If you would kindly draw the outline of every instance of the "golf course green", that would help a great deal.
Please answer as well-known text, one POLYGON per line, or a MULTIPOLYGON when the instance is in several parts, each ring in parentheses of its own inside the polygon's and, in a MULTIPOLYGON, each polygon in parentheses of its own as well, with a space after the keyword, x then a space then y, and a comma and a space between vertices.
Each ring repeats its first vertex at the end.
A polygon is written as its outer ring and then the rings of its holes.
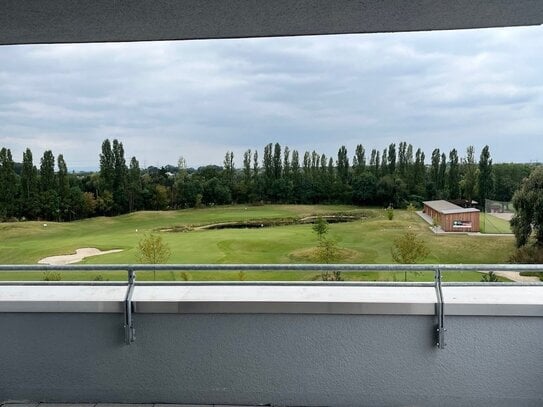
MULTIPOLYGON (((410 231, 417 233, 425 242, 431 253, 423 263, 504 263, 514 250, 514 239, 509 236, 434 235, 427 225, 415 212, 395 209, 393 220, 388 220, 384 209, 371 209, 340 205, 281 205, 247 206, 236 205, 200 209, 191 209, 175 211, 138 212, 116 217, 101 217, 66 223, 22 222, 0 223, 0 264, 35 264, 44 257, 70 254, 81 248, 97 248, 101 250, 121 249, 121 252, 86 258, 82 263, 89 264, 137 263, 137 245, 146 233, 154 233, 161 236, 172 252, 167 263, 315 263, 314 250, 318 242, 310 224, 301 224, 299 220, 312 215, 355 215, 356 219, 349 222, 330 224, 328 236, 336 241, 343 256, 341 263, 393 263, 391 248, 395 239, 410 231), (213 224, 232 222, 260 221, 287 221, 290 225, 266 227, 247 227, 220 229, 204 229, 199 227, 213 224)), ((320 274, 310 272, 226 273, 210 272, 202 273, 158 272, 138 273, 138 280, 283 280, 315 280, 320 274)), ((432 280, 431 273, 411 274, 407 276, 402 273, 345 273, 344 279, 370 279, 408 281, 432 280)), ((63 274, 63 280, 91 280, 95 279, 126 280, 126 272, 68 272, 63 274)), ((0 280, 42 280, 43 273, 10 273, 0 273, 0 280)), ((481 274, 475 273, 445 273, 445 281, 480 281, 481 274)))

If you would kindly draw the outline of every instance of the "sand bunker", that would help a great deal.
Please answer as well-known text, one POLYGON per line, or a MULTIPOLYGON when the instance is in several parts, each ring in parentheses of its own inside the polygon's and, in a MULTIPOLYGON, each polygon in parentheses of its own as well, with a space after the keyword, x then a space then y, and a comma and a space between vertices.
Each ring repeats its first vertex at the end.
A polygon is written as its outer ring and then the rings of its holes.
POLYGON ((81 248, 77 249, 75 254, 46 257, 38 261, 39 264, 57 265, 61 265, 72 264, 77 263, 88 257, 96 256, 114 253, 120 252, 123 250, 119 249, 104 251, 94 248, 81 248))

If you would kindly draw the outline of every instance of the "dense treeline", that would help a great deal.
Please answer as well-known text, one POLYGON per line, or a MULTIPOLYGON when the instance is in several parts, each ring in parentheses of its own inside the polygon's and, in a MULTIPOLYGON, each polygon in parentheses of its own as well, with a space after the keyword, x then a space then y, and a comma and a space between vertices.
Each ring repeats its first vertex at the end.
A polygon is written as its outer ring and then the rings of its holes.
POLYGON ((482 203, 488 198, 509 202, 523 179, 529 175, 534 166, 527 164, 493 164, 489 147, 485 146, 477 160, 474 147, 468 147, 463 158, 455 148, 447 153, 435 148, 427 164, 425 153, 404 142, 390 145, 382 151, 374 149, 368 152, 359 144, 351 158, 345 146, 340 147, 336 157, 328 157, 315 151, 301 153, 275 143, 266 145, 261 156, 258 151, 247 150, 243 155, 241 168, 236 168, 233 152, 227 152, 222 166, 208 165, 196 169, 188 168, 182 157, 176 166, 140 168, 138 160, 133 156, 127 165, 122 142, 105 140, 99 157, 100 171, 92 173, 69 173, 63 155, 55 158, 52 151, 45 151, 38 164, 34 163, 32 152, 28 148, 23 154, 22 163, 15 163, 9 149, 0 149, 0 219, 37 219, 66 221, 100 215, 110 216, 140 210, 160 210, 234 203, 348 203, 400 207, 430 199, 457 199, 476 200, 482 203))

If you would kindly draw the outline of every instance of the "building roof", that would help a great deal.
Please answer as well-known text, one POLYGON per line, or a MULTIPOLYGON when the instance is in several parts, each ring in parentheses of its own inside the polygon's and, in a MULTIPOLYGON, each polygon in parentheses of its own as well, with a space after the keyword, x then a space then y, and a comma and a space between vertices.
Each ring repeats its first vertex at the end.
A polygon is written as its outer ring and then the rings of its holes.
POLYGON ((433 201, 427 201, 423 202, 423 204, 440 213, 445 214, 465 213, 474 212, 481 212, 475 208, 463 208, 448 201, 444 200, 435 200, 433 201))

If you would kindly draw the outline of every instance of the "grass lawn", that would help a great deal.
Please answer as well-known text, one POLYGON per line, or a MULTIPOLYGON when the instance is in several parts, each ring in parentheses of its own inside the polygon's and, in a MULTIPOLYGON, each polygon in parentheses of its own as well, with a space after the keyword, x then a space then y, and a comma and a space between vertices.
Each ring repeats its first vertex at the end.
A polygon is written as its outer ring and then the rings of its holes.
POLYGON ((499 218, 488 213, 481 213, 480 216, 481 233, 500 234, 511 234, 512 232, 509 221, 499 218))
MULTIPOLYGON (((202 230, 186 232, 160 232, 160 230, 185 225, 201 225, 218 222, 297 217, 309 215, 343 212, 364 212, 372 215, 364 219, 346 223, 331 224, 329 234, 347 254, 343 263, 393 263, 390 251, 394 240, 409 230, 415 231, 426 241, 431 253, 425 263, 504 263, 515 248, 512 237, 502 237, 434 235, 425 222, 412 212, 396 210, 394 220, 387 220, 384 211, 379 209, 366 209, 350 206, 269 205, 265 206, 234 206, 162 212, 141 212, 110 218, 95 218, 69 223, 48 222, 45 228, 41 222, 0 223, 0 264, 35 264, 39 259, 49 256, 73 253, 77 248, 94 247, 102 250, 122 249, 122 252, 85 259, 86 264, 137 263, 136 247, 145 232, 155 231, 160 234, 170 247, 172 254, 168 263, 302 263, 315 262, 311 256, 312 250, 318 243, 310 225, 294 225, 255 229, 202 230)), ((157 280, 240 280, 312 280, 318 277, 318 273, 303 272, 297 273, 284 272, 248 273, 240 277, 239 273, 197 273, 161 272, 156 274, 157 280)), ((383 279, 404 281, 404 273, 345 273, 345 279, 383 279)), ((445 279, 451 281, 480 281, 480 273, 445 273, 445 279)), ((0 273, 0 280, 23 279, 42 280, 42 273, 0 273)), ((64 273, 63 280, 93 280, 99 273, 64 273)), ((126 280, 126 273, 102 273, 103 277, 112 280, 126 280)), ((410 273, 407 281, 432 280, 431 274, 417 275, 410 273)), ((152 280, 155 276, 151 272, 138 274, 138 280, 152 280)))

